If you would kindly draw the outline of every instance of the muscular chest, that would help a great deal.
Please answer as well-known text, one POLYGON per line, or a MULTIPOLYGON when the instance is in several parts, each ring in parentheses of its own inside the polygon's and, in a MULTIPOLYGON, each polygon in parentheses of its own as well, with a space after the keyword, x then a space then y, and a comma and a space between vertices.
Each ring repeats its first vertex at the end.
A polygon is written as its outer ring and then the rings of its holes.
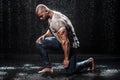
POLYGON ((60 28, 57 24, 56 26, 56 22, 51 22, 49 27, 50 29, 53 33, 57 33, 60 28))

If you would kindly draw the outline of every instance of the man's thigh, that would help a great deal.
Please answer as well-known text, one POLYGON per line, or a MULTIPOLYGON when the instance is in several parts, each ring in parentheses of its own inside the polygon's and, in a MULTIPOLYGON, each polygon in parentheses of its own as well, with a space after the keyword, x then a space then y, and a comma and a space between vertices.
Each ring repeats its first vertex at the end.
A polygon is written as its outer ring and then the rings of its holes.
POLYGON ((47 37, 46 39, 45 37, 45 41, 44 39, 41 44, 42 46, 43 47, 49 49, 62 49, 60 42, 54 37, 47 37))

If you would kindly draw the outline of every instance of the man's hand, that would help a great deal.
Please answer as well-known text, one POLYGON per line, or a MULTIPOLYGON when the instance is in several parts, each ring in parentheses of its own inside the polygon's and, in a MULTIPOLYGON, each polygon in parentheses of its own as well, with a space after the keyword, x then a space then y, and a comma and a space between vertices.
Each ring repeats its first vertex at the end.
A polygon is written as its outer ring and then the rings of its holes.
POLYGON ((65 60, 65 58, 63 62, 64 68, 67 68, 69 64, 69 60, 65 60))
POLYGON ((40 37, 36 40, 36 43, 40 44, 42 40, 46 39, 45 38, 45 35, 44 35, 40 37))

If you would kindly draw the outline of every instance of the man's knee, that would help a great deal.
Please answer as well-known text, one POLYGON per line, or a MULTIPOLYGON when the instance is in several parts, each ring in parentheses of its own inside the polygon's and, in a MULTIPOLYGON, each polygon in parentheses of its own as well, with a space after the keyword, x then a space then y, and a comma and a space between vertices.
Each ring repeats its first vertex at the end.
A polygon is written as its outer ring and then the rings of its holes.
POLYGON ((36 43, 36 48, 39 48, 40 46, 40 44, 38 43, 36 43))
POLYGON ((70 75, 75 73, 75 69, 71 69, 69 68, 67 69, 68 68, 65 69, 67 74, 70 75))
POLYGON ((36 48, 42 48, 40 47, 45 48, 46 48, 44 44, 40 43, 36 43, 36 48))

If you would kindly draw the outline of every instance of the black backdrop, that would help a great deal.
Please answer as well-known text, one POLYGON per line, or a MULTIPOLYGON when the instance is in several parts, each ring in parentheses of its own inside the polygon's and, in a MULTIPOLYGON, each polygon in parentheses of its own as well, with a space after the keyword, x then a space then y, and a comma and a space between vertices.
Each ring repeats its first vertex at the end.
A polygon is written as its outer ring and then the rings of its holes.
POLYGON ((80 41, 81 45, 80 49, 79 47, 80 53, 85 53, 104 54, 115 54, 120 53, 119 46, 118 42, 120 41, 119 37, 118 22, 118 12, 119 10, 118 5, 118 1, 116 0, 0 0, 0 23, 1 21, 0 28, 0 54, 6 55, 7 54, 31 54, 36 53, 35 40, 46 31, 47 27, 47 22, 41 22, 35 13, 35 9, 37 5, 37 4, 41 3, 45 4, 50 8, 61 12, 70 18, 75 28, 75 30, 80 41))

